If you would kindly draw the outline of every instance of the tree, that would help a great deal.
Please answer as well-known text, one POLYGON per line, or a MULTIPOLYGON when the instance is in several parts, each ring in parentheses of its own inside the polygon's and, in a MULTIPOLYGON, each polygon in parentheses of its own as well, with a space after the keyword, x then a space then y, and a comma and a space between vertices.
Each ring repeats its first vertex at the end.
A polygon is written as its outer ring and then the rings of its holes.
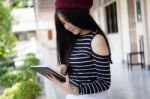
POLYGON ((14 8, 20 8, 27 7, 27 0, 11 0, 11 7, 14 8))
POLYGON ((11 30, 13 21, 13 17, 11 16, 11 12, 10 8, 4 6, 2 0, 0 0, 0 76, 6 72, 7 72, 7 68, 8 66, 12 66, 13 62, 12 59, 15 57, 11 56, 14 54, 13 48, 14 50, 15 45, 17 40, 15 36, 12 32, 11 30))
POLYGON ((8 72, 4 74, 0 77, 0 85, 5 88, 6 88, 3 93, 0 97, 0 99, 36 99, 36 97, 38 97, 40 93, 41 89, 41 87, 38 83, 36 76, 36 72, 31 69, 30 66, 37 65, 41 64, 40 63, 40 60, 34 55, 36 54, 30 53, 28 54, 27 54, 24 60, 24 64, 18 68, 10 72, 8 72))
POLYGON ((17 40, 15 36, 12 32, 11 30, 13 21, 13 17, 11 16, 11 12, 10 8, 4 6, 2 2, 2 0, 0 0, 0 86, 4 88, 5 88, 3 93, 0 97, 0 99, 35 99, 39 94, 41 90, 41 88, 37 81, 36 77, 36 73, 32 70, 30 68, 31 65, 36 65, 40 64, 40 60, 36 58, 37 57, 33 54, 32 53, 28 54, 24 60, 24 65, 19 68, 14 68, 14 70, 7 72, 9 66, 15 65, 14 64, 13 60, 14 56, 14 48, 17 40))
MULTIPOLYGON (((10 12, 12 11, 8 8, 3 6, 3 4, 1 0, 0 2, 0 62, 4 61, 6 60, 5 56, 7 56, 13 53, 13 48, 15 47, 16 41, 17 40, 15 36, 12 32, 11 30, 12 30, 13 17, 12 17, 10 12)), ((7 58, 8 60, 8 57, 7 58)))

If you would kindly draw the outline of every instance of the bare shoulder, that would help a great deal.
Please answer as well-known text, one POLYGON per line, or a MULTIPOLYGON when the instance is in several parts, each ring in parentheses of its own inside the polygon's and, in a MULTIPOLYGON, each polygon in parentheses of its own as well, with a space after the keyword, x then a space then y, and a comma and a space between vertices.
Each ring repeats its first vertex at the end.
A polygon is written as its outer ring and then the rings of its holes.
POLYGON ((105 39, 103 35, 97 34, 92 40, 91 44, 92 50, 93 52, 99 55, 103 55, 104 56, 109 55, 109 51, 108 46, 105 39))

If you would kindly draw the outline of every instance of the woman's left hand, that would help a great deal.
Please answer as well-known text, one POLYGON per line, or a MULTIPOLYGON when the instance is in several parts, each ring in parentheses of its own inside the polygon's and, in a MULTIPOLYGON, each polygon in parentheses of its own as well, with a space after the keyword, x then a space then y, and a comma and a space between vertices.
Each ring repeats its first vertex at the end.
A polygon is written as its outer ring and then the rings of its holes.
POLYGON ((58 80, 55 76, 52 75, 48 76, 47 74, 48 79, 49 79, 55 83, 57 85, 63 90, 69 94, 77 94, 78 93, 78 89, 77 88, 70 85, 69 78, 67 74, 66 77, 66 82, 62 82, 58 80))

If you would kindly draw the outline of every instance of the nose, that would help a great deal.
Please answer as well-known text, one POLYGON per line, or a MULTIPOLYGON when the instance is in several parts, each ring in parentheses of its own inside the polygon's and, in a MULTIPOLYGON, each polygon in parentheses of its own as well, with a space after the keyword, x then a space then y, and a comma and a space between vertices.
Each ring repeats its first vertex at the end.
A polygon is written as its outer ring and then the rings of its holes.
POLYGON ((65 24, 65 28, 68 30, 69 30, 73 27, 71 25, 67 24, 65 24))

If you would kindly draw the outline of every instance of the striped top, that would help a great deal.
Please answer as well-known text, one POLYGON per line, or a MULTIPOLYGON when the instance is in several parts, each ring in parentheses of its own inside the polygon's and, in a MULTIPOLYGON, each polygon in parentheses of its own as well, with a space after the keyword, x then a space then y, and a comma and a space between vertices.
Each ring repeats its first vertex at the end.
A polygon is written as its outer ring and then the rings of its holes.
POLYGON ((97 54, 92 51, 91 46, 91 42, 95 35, 100 35, 94 32, 90 32, 90 33, 84 35, 77 38, 74 46, 69 58, 69 78, 75 82, 76 82, 78 86, 79 92, 80 95, 87 94, 97 93, 100 92, 108 90, 110 86, 111 81, 110 70, 110 64, 111 60, 109 55, 107 56, 102 56, 97 54))

